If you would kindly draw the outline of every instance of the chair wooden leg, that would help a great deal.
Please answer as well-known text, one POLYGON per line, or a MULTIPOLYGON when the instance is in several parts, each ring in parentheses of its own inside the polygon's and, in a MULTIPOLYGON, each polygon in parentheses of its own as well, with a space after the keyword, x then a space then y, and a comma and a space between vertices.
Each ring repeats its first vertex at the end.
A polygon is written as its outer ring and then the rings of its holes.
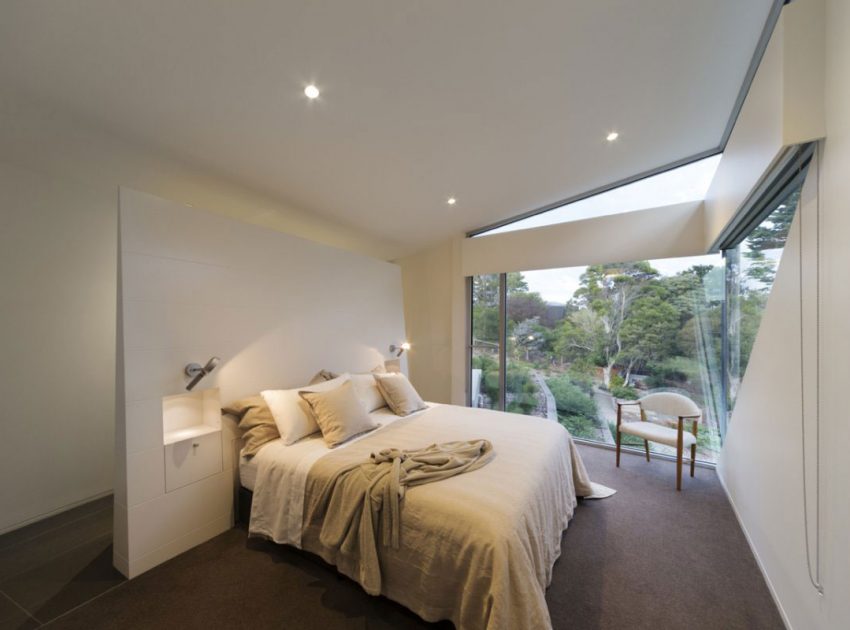
MULTIPOLYGON (((691 477, 694 477, 695 462, 696 450, 696 442, 691 447, 691 468, 690 473, 691 477)), ((692 433, 696 441, 698 434, 698 421, 695 419, 692 424, 692 433)))
POLYGON ((677 442, 677 491, 681 491, 681 489, 683 454, 684 449, 683 444, 683 419, 680 415, 678 423, 677 442))
POLYGON ((650 455, 649 444, 647 440, 644 440, 646 457, 647 462, 650 462, 650 455))
POLYGON ((621 435, 618 429, 616 437, 616 467, 620 467, 620 460, 621 440, 621 435))
POLYGON ((677 490, 679 491, 681 490, 682 478, 683 452, 682 446, 680 446, 677 453, 677 490))
POLYGON ((694 478, 695 466, 696 445, 695 444, 691 446, 691 453, 690 472, 690 476, 694 478))

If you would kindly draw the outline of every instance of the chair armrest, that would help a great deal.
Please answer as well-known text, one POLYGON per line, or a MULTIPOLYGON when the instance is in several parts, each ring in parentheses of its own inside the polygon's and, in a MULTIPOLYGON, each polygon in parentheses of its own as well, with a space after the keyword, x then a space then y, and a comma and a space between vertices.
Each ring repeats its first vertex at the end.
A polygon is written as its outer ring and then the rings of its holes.
POLYGON ((629 400, 623 401, 617 400, 616 402, 617 406, 637 405, 639 406, 640 405, 640 401, 635 400, 633 401, 629 400))

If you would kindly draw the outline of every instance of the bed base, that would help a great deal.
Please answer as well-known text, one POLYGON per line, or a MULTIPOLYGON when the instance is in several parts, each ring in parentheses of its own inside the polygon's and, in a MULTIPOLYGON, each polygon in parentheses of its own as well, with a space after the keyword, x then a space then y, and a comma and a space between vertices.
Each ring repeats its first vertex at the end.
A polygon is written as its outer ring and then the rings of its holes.
POLYGON ((238 492, 237 508, 236 513, 236 520, 238 524, 248 526, 250 520, 251 508, 253 497, 253 492, 250 490, 240 485, 238 492))

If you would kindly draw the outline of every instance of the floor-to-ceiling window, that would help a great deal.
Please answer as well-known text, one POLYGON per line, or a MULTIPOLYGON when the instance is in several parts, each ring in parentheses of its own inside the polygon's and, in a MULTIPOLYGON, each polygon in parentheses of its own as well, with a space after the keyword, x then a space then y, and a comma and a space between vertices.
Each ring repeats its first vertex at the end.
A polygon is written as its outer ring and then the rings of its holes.
MULTIPOLYGON (((697 458, 714 462, 746 369, 796 209, 814 145, 789 147, 760 186, 759 195, 747 201, 712 247, 721 254, 685 258, 628 262, 479 276, 472 279, 471 404, 544 417, 562 423, 576 438, 614 444, 616 400, 635 398, 654 391, 676 391, 691 397, 704 411, 704 420, 699 429, 697 458)), ((477 231, 472 236, 552 224, 583 217, 584 205, 589 217, 620 211, 641 207, 644 200, 665 198, 671 187, 693 199, 704 195, 718 161, 714 158, 668 172, 675 181, 656 176, 642 180, 641 188, 626 186, 496 228, 477 231)), ((626 446, 644 446, 641 440, 626 437, 626 446)), ((673 449, 655 444, 654 451, 670 453, 673 449)))
POLYGON ((500 397, 500 358, 501 276, 497 274, 473 276, 471 286, 471 341, 470 404, 475 407, 495 409, 501 408, 500 397))
MULTIPOLYGON (((705 410, 706 418, 699 435, 698 458, 714 462, 720 444, 719 419, 723 411, 720 353, 721 314, 724 291, 722 256, 705 256, 531 271, 473 278, 472 305, 473 350, 472 355, 473 405, 494 408, 503 406, 507 411, 550 418, 564 425, 574 437, 613 444, 617 399, 636 398, 652 391, 676 391, 690 396, 705 410), (503 343, 505 372, 503 401, 499 387, 499 353, 503 343), (505 307, 501 310, 499 296, 504 295, 505 307), (502 311, 505 323, 499 326, 502 311)), ((656 452, 673 452, 668 446, 652 445, 656 452)))
POLYGON ((733 408, 750 356, 773 283, 789 231, 799 203, 802 182, 799 182, 772 204, 767 215, 737 246, 724 250, 726 265, 726 291, 727 295, 726 338, 728 344, 726 362, 727 405, 730 412, 733 408))

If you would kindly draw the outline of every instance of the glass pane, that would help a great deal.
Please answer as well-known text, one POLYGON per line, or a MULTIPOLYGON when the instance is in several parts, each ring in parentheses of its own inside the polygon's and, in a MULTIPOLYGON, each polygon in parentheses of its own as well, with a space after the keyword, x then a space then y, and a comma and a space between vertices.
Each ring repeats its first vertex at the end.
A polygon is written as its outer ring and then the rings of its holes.
POLYGON ((587 198, 475 235, 483 236, 550 225, 591 218, 677 204, 704 199, 707 191, 719 164, 722 155, 718 154, 587 198))
MULTIPOLYGON (((614 444, 617 399, 634 399, 654 391, 675 391, 693 398, 707 415, 698 432, 698 459, 714 461, 720 445, 719 421, 723 411, 721 368, 721 320, 724 291, 722 258, 717 255, 524 272, 508 275, 506 359, 506 407, 509 411, 549 418, 565 425, 574 437, 614 444)), ((624 445, 643 448, 643 441, 626 437, 624 445)), ((674 453, 672 448, 652 443, 652 451, 674 453)))
POLYGON ((727 332, 727 375, 728 409, 731 414, 744 375, 760 324, 762 315, 772 288, 776 272, 799 201, 802 184, 777 203, 776 207, 735 249, 726 250, 727 332))
POLYGON ((499 274, 473 276, 472 284, 471 321, 472 325, 471 336, 472 345, 471 352, 472 357, 470 369, 471 406, 495 409, 499 408, 499 309, 500 303, 499 274))
MULTIPOLYGON (((537 292, 529 290, 528 284, 521 273, 507 273, 507 293, 506 392, 505 409, 511 412, 546 417, 550 414, 553 420, 557 420, 554 405, 547 405, 547 397, 552 398, 545 384, 545 377, 549 362, 547 339, 550 307, 537 292)), ((563 314, 563 307, 553 307, 559 309, 563 314)))

